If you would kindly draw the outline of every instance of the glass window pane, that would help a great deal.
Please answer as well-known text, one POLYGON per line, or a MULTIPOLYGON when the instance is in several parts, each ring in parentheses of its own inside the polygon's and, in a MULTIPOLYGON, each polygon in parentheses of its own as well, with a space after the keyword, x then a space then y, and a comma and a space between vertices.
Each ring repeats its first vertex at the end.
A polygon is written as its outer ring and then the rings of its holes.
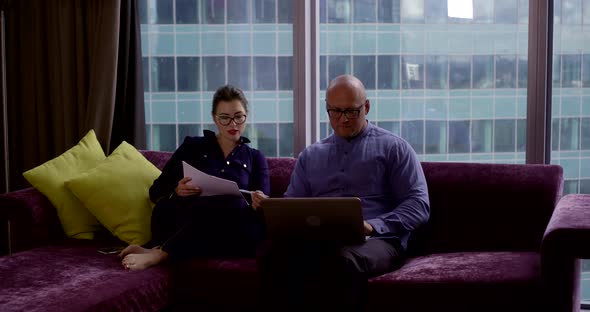
POLYGON ((515 143, 516 137, 515 120, 495 120, 494 135, 494 152, 515 152, 515 143))
POLYGON ((187 136, 199 136, 203 135, 201 130, 201 126, 198 124, 179 124, 178 127, 178 132, 179 144, 181 144, 187 136))
POLYGON ((293 22, 293 0, 278 0, 278 23, 285 24, 292 24, 293 22))
POLYGON ((584 150, 590 150, 590 118, 586 117, 581 119, 581 149, 584 150))
POLYGON ((276 74, 276 57, 263 57, 255 56, 254 59, 255 72, 254 75, 254 90, 277 90, 276 83, 277 79, 276 74))
POLYGON ((495 23, 500 24, 517 24, 517 18, 518 7, 517 9, 518 2, 514 0, 495 0, 494 5, 495 23))
POLYGON ((425 77, 427 89, 448 89, 448 61, 447 56, 426 56, 426 73, 425 77))
POLYGON ((277 19, 276 18, 276 4, 275 0, 253 0, 254 10, 254 23, 276 23, 277 19))
POLYGON ((473 153, 492 153, 492 140, 493 136, 492 127, 492 120, 473 120, 471 129, 472 133, 471 144, 473 153))
POLYGON ((279 123, 279 138, 281 138, 279 149, 279 155, 277 156, 284 157, 294 157, 293 146, 293 142, 289 143, 294 136, 293 123, 279 123))
POLYGON ((402 121, 402 127, 401 136, 407 141, 408 141, 415 151, 416 153, 420 154, 424 154, 424 140, 423 142, 424 134, 424 121, 420 120, 411 120, 409 121, 402 121))
POLYGON ((474 20, 475 23, 493 23, 494 17, 494 0, 473 0, 474 20))
POLYGON ((320 89, 324 91, 327 87, 327 79, 328 71, 326 62, 326 58, 328 58, 324 55, 320 55, 320 67, 319 71, 320 79, 320 89))
POLYGON ((328 76, 329 74, 328 82, 334 78, 340 75, 345 74, 351 74, 351 61, 350 56, 328 56, 329 61, 328 76))
POLYGON ((176 0, 176 24, 198 24, 199 8, 196 0, 176 0))
POLYGON ((148 15, 147 0, 139 0, 138 3, 138 12, 140 23, 141 24, 148 24, 148 15))
POLYGON ((354 3, 354 11, 353 9, 354 21, 356 23, 376 23, 376 0, 356 0, 352 3, 354 3))
POLYGON ((161 0, 156 2, 155 9, 153 13, 153 17, 155 17, 155 24, 174 24, 173 17, 173 0, 161 0))
POLYGON ((203 16, 201 20, 205 24, 223 24, 225 21, 225 1, 202 1, 202 11, 203 16))
POLYGON ((351 0, 327 0, 327 11, 328 23, 349 23, 351 19, 351 0))
POLYGON ((493 56, 489 55, 473 55, 473 89, 485 89, 494 87, 494 77, 493 79, 494 71, 494 61, 493 56))
POLYGON ((225 57, 217 56, 202 57, 203 67, 203 90, 210 91, 214 91, 221 86, 225 84, 226 79, 225 74, 225 57))
POLYGON ((376 68, 375 60, 375 56, 367 56, 364 55, 360 56, 353 56, 354 69, 353 74, 362 81, 366 89, 369 90, 375 89, 375 66, 376 68))
POLYGON ((575 194, 578 193, 578 181, 576 180, 565 180, 564 183, 563 191, 563 195, 571 194, 575 194))
POLYGON ((581 86, 581 55, 562 55, 562 84, 562 88, 575 88, 581 86))
POLYGON ((561 85, 561 55, 555 54, 553 56, 553 61, 552 68, 553 66, 552 80, 552 84, 553 88, 559 88, 561 85))
POLYGON ((443 23, 447 22, 447 0, 424 0, 425 2, 424 6, 425 14, 425 23, 430 24, 434 24, 443 23))
POLYGON ((451 56, 449 59, 450 74, 449 75, 449 87, 452 89, 469 89, 471 86, 471 57, 467 56, 451 56))
POLYGON ((522 56, 521 55, 518 59, 518 88, 527 88, 528 72, 528 57, 522 56))
POLYGON ((227 0, 227 24, 241 24, 250 23, 250 1, 244 0, 227 0))
MULTIPOLYGON (((590 88, 590 54, 584 54, 582 57, 582 66, 581 70, 582 74, 582 87, 585 88, 590 88)), ((590 7, 590 2, 589 5, 590 7)))
POLYGON ((579 118, 562 118, 560 123, 559 148, 561 150, 579 150, 579 118))
POLYGON ((200 58, 196 57, 177 57, 177 75, 178 91, 199 91, 199 82, 200 62, 200 58))
POLYGON ((176 148, 176 125, 170 125, 154 124, 152 128, 152 146, 154 150, 165 151, 174 151, 176 148))
POLYGON ((142 70, 144 91, 150 91, 149 77, 150 73, 150 69, 149 65, 150 59, 147 57, 142 57, 142 70))
MULTIPOLYGON (((583 179, 581 180, 580 181, 580 194, 590 194, 590 179, 583 179)), ((589 271, 587 269, 583 271, 585 272, 589 271)), ((586 262, 585 260, 584 262, 586 262)))
POLYGON ((517 125, 517 152, 525 152, 526 150, 526 120, 524 119, 518 119, 517 121, 516 119, 517 125))
POLYGON ((401 123, 396 121, 380 121, 376 124, 380 127, 393 133, 397 135, 401 135, 401 133, 400 129, 401 123))
POLYGON ((424 23, 424 0, 401 0, 401 22, 405 24, 420 23, 424 23))
POLYGON ((466 120, 461 120, 459 121, 449 121, 449 153, 469 153, 470 149, 469 133, 470 125, 470 121, 466 120))
POLYGON ((519 9, 518 18, 518 23, 521 24, 528 24, 529 18, 528 20, 529 14, 529 0, 518 0, 518 11, 519 9))
POLYGON ((402 89, 424 89, 424 56, 402 56, 402 89))
POLYGON ((278 57, 278 58, 279 90, 293 90, 293 74, 292 69, 293 61, 293 57, 290 56, 286 57, 278 57))
POLYGON ((400 88, 400 60, 399 55, 379 55, 378 58, 377 77, 378 85, 378 89, 392 89, 396 90, 400 88))
POLYGON ((582 2, 583 8, 583 24, 585 25, 589 25, 590 23, 590 2, 586 0, 582 2))
POLYGON ((551 138, 552 151, 558 151, 559 149, 559 143, 560 123, 560 119, 558 118, 552 118, 552 129, 551 127, 552 136, 551 134, 552 140, 551 138))
POLYGON ((252 88, 250 83, 251 71, 251 57, 247 56, 239 56, 235 57, 231 56, 228 56, 228 83, 238 87, 243 90, 251 90, 252 88))
POLYGON ((152 81, 151 90, 153 92, 160 92, 175 91, 174 57, 151 57, 151 77, 152 81))
POLYGON ((496 73, 495 82, 496 88, 516 88, 516 56, 501 55, 496 57, 496 73))
POLYGON ((425 123, 425 154, 446 154, 446 130, 447 126, 446 121, 431 121, 427 120, 425 123))
POLYGON ((562 6, 561 10, 562 16, 562 24, 569 24, 578 25, 582 23, 582 9, 581 11, 582 5, 581 0, 562 0, 562 6))
POLYGON ((259 123, 257 124, 253 124, 253 128, 255 133, 249 137, 252 141, 253 138, 257 144, 257 148, 267 157, 277 157, 277 128, 276 124, 259 123))
POLYGON ((378 0, 378 9, 377 7, 378 14, 378 23, 399 23, 401 14, 400 9, 400 0, 378 0))

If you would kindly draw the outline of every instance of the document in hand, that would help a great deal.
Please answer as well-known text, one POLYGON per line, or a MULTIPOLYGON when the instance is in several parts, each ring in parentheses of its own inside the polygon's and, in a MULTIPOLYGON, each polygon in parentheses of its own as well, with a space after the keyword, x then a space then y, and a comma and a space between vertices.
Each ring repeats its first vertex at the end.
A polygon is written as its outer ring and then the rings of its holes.
POLYGON ((192 181, 189 182, 189 184, 198 186, 201 188, 202 192, 200 196, 229 195, 243 196, 240 191, 236 182, 212 176, 201 171, 195 168, 187 163, 183 161, 183 172, 185 177, 191 177, 192 181))

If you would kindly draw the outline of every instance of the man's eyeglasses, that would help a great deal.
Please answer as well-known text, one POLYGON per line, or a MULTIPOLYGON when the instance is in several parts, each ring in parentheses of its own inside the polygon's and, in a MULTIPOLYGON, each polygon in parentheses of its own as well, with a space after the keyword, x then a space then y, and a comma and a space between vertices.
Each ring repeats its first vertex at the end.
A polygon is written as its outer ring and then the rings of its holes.
POLYGON ((238 125, 243 124, 246 120, 247 115, 243 114, 239 114, 241 115, 236 115, 232 117, 225 115, 216 115, 217 118, 220 124, 226 126, 230 124, 232 120, 238 125))
POLYGON ((359 107, 359 108, 355 109, 351 109, 343 110, 329 108, 327 110, 329 117, 338 120, 344 115, 347 119, 354 119, 359 118, 360 114, 360 112, 363 108, 366 105, 364 104, 359 107))

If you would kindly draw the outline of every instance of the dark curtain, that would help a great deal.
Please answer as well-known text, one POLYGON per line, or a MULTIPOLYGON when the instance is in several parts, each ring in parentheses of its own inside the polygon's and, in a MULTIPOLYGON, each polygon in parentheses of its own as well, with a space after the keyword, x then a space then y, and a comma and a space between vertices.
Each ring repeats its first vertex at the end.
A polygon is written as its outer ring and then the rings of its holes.
POLYGON ((116 97, 112 131, 110 139, 110 151, 114 150, 122 141, 126 141, 132 144, 139 149, 146 149, 146 137, 145 116, 141 50, 141 37, 139 17, 138 1, 134 1, 122 1, 121 7, 117 74, 116 97))
POLYGON ((136 0, 123 1, 117 0, 20 0, 12 3, 6 10, 6 22, 8 119, 10 191, 29 186, 22 176, 23 172, 59 155, 76 144, 84 134, 93 128, 106 154, 123 140, 140 148, 145 148, 145 128, 140 49, 140 34, 136 0))

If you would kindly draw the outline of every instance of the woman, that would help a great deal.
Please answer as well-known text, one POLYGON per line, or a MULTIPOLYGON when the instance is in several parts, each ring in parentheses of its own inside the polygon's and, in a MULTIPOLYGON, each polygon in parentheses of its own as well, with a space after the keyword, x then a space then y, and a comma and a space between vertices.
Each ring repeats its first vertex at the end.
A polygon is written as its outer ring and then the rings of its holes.
POLYGON ((250 141, 241 135, 244 131, 247 114, 247 100, 241 90, 229 85, 218 88, 212 100, 212 116, 217 128, 217 134, 205 129, 203 137, 187 137, 165 166, 161 174, 154 182, 149 191, 150 199, 156 204, 151 217, 152 240, 146 246, 130 245, 120 253, 123 267, 130 270, 141 270, 158 264, 169 258, 178 259, 194 256, 242 257, 247 256, 254 256, 257 245, 263 238, 263 219, 257 211, 261 201, 270 191, 267 160, 261 152, 246 145, 250 141), (201 190, 199 186, 191 183, 191 177, 183 177, 182 160, 208 174, 237 182, 239 188, 253 191, 249 199, 251 203, 239 196, 200 196, 201 190))

